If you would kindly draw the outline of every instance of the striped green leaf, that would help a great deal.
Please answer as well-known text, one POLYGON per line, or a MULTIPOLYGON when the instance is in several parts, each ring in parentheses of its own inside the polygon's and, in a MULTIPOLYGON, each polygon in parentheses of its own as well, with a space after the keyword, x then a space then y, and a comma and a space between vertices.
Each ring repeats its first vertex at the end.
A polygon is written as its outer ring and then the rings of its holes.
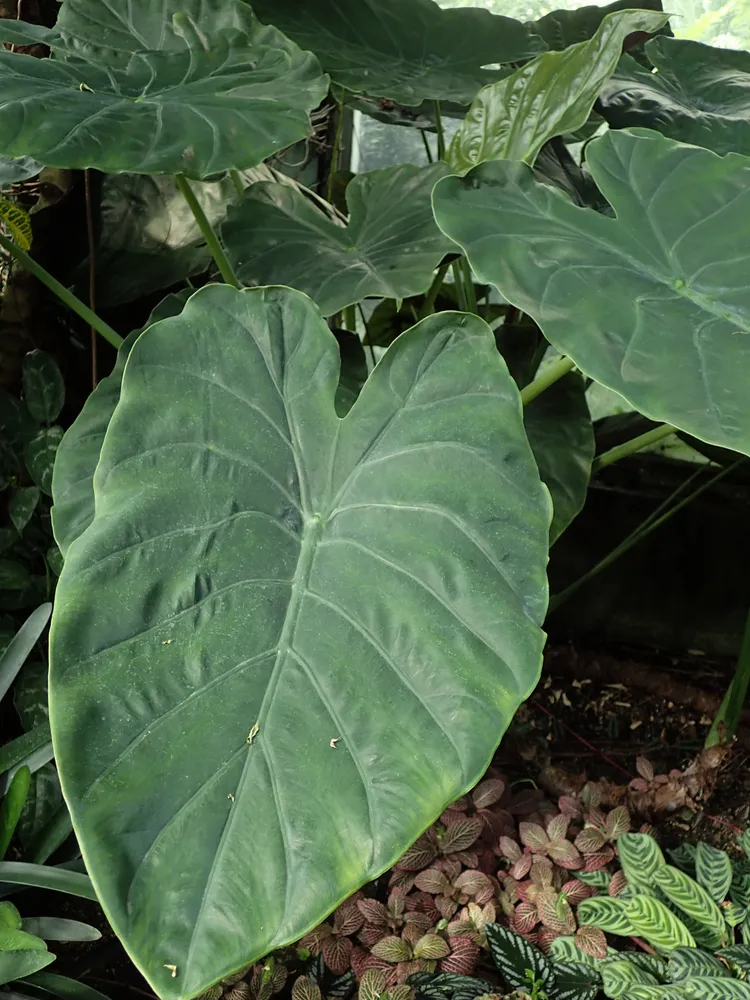
POLYGON ((507 928, 497 924, 489 924, 485 927, 490 952, 497 968, 513 989, 519 989, 528 985, 526 971, 530 969, 536 978, 547 984, 555 983, 552 968, 544 954, 524 938, 507 928))
POLYGON ((655 872, 653 878, 655 883, 674 904, 712 933, 716 934, 721 939, 725 932, 725 923, 721 912, 711 896, 703 886, 673 866, 665 865, 655 872))
POLYGON ((639 951, 632 952, 610 952, 610 955, 600 963, 600 965, 612 961, 627 961, 635 965, 643 971, 655 977, 658 982, 663 983, 667 983, 667 962, 662 958, 658 956, 639 951))
POLYGON ((659 986, 659 982, 656 978, 633 963, 625 961, 611 961, 601 966, 604 993, 608 996, 616 999, 631 996, 631 988, 637 984, 659 986))
POLYGON ((750 984, 736 980, 730 979, 703 977, 695 977, 683 981, 681 985, 685 992, 685 996, 691 1000, 750 1000, 750 984))
POLYGON ((750 829, 747 829, 738 839, 738 843, 749 859, 750 857, 750 829))
POLYGON ((659 899, 686 927, 699 947, 712 951, 719 950, 726 942, 723 935, 718 934, 716 930, 696 920, 675 904, 663 893, 657 890, 659 899))
POLYGON ((577 908, 577 912, 579 923, 597 927, 606 933, 628 936, 635 933, 633 926, 628 917, 628 907, 632 901, 624 901, 619 898, 607 897, 594 897, 582 901, 577 908))
POLYGON ((746 976, 750 976, 750 946, 746 944, 741 945, 732 945, 722 950, 721 955, 746 976))
POLYGON ((750 906, 750 875, 741 873, 735 870, 733 876, 730 888, 730 895, 733 902, 746 907, 750 906))
POLYGON ((727 902, 721 908, 722 914, 728 927, 732 928, 741 924, 748 916, 748 907, 732 902, 727 902))
POLYGON ((555 1000, 596 1000, 602 985, 602 979, 600 973, 589 965, 581 962, 575 962, 555 961, 554 966, 555 987, 551 997, 555 1000))
POLYGON ((642 937, 660 951, 671 951, 679 946, 695 947, 695 940, 682 921, 677 918, 665 905, 655 898, 646 896, 637 896, 624 902, 627 919, 634 930, 628 932, 642 937))
POLYGON ((597 960, 580 949, 572 936, 561 936, 552 940, 549 949, 549 955, 556 969, 559 962, 565 963, 584 964, 592 968, 598 968, 599 964, 597 960))
POLYGON ((727 853, 708 844, 702 842, 697 844, 696 861, 696 879, 716 904, 724 901, 731 885, 733 872, 732 863, 727 853))
POLYGON ((617 843, 620 863, 628 882, 632 886, 649 888, 656 870, 666 864, 664 857, 656 841, 649 834, 637 833, 628 833, 620 836, 617 843))
POLYGON ((694 844, 686 843, 682 843, 677 848, 668 850, 668 854, 673 864, 692 877, 695 877, 697 848, 694 844))
POLYGON ((692 948, 679 947, 673 950, 670 955, 667 970, 670 981, 676 983, 692 977, 702 977, 709 976, 725 978, 731 976, 728 968, 707 952, 692 948))
POLYGON ((603 870, 598 870, 589 872, 581 871, 576 871, 575 876, 578 880, 589 886, 599 889, 607 889, 611 881, 612 877, 610 873, 603 870))
POLYGON ((625 1000, 686 1000, 686 996, 681 986, 671 986, 635 985, 629 989, 625 996, 625 1000))

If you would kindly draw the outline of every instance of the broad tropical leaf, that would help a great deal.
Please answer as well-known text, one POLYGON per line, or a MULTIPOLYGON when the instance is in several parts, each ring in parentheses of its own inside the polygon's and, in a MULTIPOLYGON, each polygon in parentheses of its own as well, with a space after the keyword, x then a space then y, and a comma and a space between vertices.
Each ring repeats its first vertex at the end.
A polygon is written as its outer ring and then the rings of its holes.
POLYGON ((726 926, 721 911, 704 887, 674 866, 662 865, 653 875, 653 881, 670 901, 695 920, 709 933, 717 936, 719 943, 726 932, 726 926))
POLYGON ((158 320, 179 314, 187 297, 181 293, 167 295, 152 312, 144 328, 132 332, 119 348, 114 368, 109 376, 102 379, 87 399, 77 418, 64 435, 57 451, 52 480, 52 492, 53 498, 52 523, 56 541, 64 557, 71 542, 81 534, 93 519, 94 507, 93 477, 98 463, 105 432, 120 396, 123 369, 133 344, 142 331, 158 320))
POLYGON ((667 970, 670 981, 679 982, 694 976, 728 977, 732 975, 726 965, 707 952, 699 949, 686 947, 678 947, 670 953, 667 970))
POLYGON ((12 185, 38 175, 43 168, 41 164, 28 157, 14 158, 0 156, 0 189, 7 189, 12 185))
POLYGON ((626 915, 633 929, 630 933, 643 937, 659 951, 671 951, 679 946, 695 947, 695 940, 683 922, 676 917, 661 901, 653 897, 644 895, 636 895, 624 901, 626 915))
POLYGON ((526 970, 531 969, 536 978, 550 984, 554 982, 553 969, 545 955, 525 938, 506 927, 498 924, 488 924, 485 929, 489 948, 493 961, 503 977, 515 990, 528 985, 526 970))
POLYGON ((364 0, 354 5, 346 0, 256 0, 251 4, 260 19, 278 27, 304 49, 312 50, 334 82, 347 89, 413 106, 427 100, 471 102, 479 89, 506 74, 483 67, 526 60, 547 48, 542 39, 522 23, 478 8, 443 10, 430 0, 364 0))
MULTIPOLYGON (((602 21, 607 15, 617 11, 630 10, 634 7, 633 0, 617 0, 605 6, 587 4, 574 10, 564 9, 556 9, 531 23, 532 30, 540 35, 551 49, 558 51, 591 38, 597 31, 602 21)), ((637 7, 642 10, 663 11, 661 0, 639 0, 637 7)))
POLYGON ((595 448, 594 434, 583 379, 576 373, 569 373, 524 408, 524 422, 532 449, 543 481, 550 491, 554 512, 550 533, 551 544, 559 537, 581 510, 586 498, 595 448))
POLYGON ((226 169, 250 167, 310 133, 309 112, 319 104, 329 87, 314 56, 303 52, 274 28, 259 25, 246 3, 223 0, 132 0, 123 16, 104 0, 66 0, 50 43, 55 59, 39 59, 0 48, 0 151, 12 157, 31 156, 49 165, 68 168, 94 167, 106 172, 183 173, 197 180, 226 169))
POLYGON ((607 14, 591 39, 570 46, 563 51, 542 53, 511 76, 480 91, 450 145, 447 158, 455 173, 464 173, 482 161, 501 159, 518 160, 533 163, 542 146, 552 137, 580 128, 587 120, 603 83, 615 69, 621 54, 623 41, 633 31, 655 32, 668 21, 669 15, 654 11, 626 10, 607 14))
POLYGON ((425 166, 401 165, 357 175, 346 188, 346 199, 350 214, 347 227, 336 224, 298 190, 286 184, 264 183, 251 186, 240 203, 231 207, 221 234, 237 277, 246 285, 285 284, 307 293, 327 316, 369 296, 399 299, 427 291, 435 268, 453 245, 435 225, 430 198, 433 185, 449 171, 444 163, 425 166))
POLYGON ((733 873, 733 868, 731 860, 726 852, 700 841, 697 846, 696 859, 696 878, 713 902, 717 904, 723 903, 726 898, 732 883, 733 873))
POLYGON ((580 924, 596 926, 603 932, 627 936, 634 933, 625 901, 618 898, 606 897, 595 897, 583 900, 578 906, 577 913, 580 924))
POLYGON ((750 228, 750 159, 736 155, 721 158, 709 151, 677 143, 652 132, 611 132, 587 145, 587 162, 598 185, 613 206, 616 219, 575 206, 557 191, 536 182, 527 165, 497 161, 480 165, 463 178, 449 177, 437 183, 433 196, 437 220, 443 230, 464 248, 480 281, 492 281, 512 303, 530 314, 557 349, 571 357, 583 372, 620 393, 647 416, 673 424, 706 441, 750 454, 750 419, 744 374, 750 365, 750 292, 746 277, 750 254, 744 233, 750 228))
POLYGON ((189 997, 279 945, 296 940, 356 888, 391 865, 430 822, 479 779, 507 723, 538 677, 546 592, 544 568, 550 511, 522 426, 519 397, 487 326, 476 317, 449 313, 433 316, 406 333, 387 351, 344 420, 333 410, 338 374, 337 342, 306 295, 286 289, 245 290, 212 285, 192 295, 181 315, 149 327, 131 348, 115 413, 108 427, 94 482, 97 509, 91 525, 69 547, 58 589, 51 643, 51 718, 63 788, 97 893, 120 938, 163 998, 189 997), (138 784, 137 798, 114 794, 122 782, 138 784))
POLYGON ((603 84, 600 99, 601 112, 613 127, 640 126, 652 128, 674 139, 708 148, 719 154, 735 151, 746 155, 750 154, 750 52, 715 47, 688 40, 660 37, 646 44, 646 53, 658 72, 654 74, 629 56, 623 56, 615 74, 603 84))

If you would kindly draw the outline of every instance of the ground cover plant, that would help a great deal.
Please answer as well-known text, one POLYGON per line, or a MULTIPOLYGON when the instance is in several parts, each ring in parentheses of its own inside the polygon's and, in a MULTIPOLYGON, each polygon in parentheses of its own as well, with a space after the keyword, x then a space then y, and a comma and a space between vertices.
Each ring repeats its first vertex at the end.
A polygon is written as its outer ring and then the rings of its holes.
MULTIPOLYGON (((65 0, 54 25, 0 19, 0 156, 9 197, 0 209, 5 268, 27 269, 118 354, 63 438, 57 422, 64 400, 60 372, 42 351, 24 361, 24 410, 8 403, 4 426, 21 421, 5 461, 8 498, 0 588, 16 611, 51 595, 62 560, 50 635, 49 718, 57 775, 95 897, 137 967, 164 1000, 237 989, 236 974, 300 939, 335 972, 363 974, 373 956, 386 979, 367 977, 364 991, 396 998, 411 973, 468 972, 498 915, 543 945, 575 933, 594 950, 603 943, 573 911, 594 904, 565 872, 603 870, 631 819, 626 809, 592 814, 592 802, 495 830, 492 810, 508 789, 479 784, 508 725, 540 679, 549 549, 582 508, 592 473, 677 432, 716 460, 699 485, 691 481, 623 545, 631 544, 750 455, 748 242, 750 193, 745 56, 674 39, 659 4, 582 8, 523 23, 478 9, 441 10, 432 0, 279 2, 136 0, 119 10, 102 0, 65 0), (95 311, 95 279, 87 304, 34 259, 33 230, 13 192, 43 169, 86 171, 111 183, 185 202, 199 234, 152 247, 142 234, 122 258, 131 296, 164 292, 144 326, 95 311), (347 176, 339 156, 350 107, 423 132, 426 161, 347 176), (587 394, 592 382, 614 390, 647 422, 647 430, 597 456, 587 394), (321 126, 331 134, 327 177, 317 192, 282 168, 289 146, 318 140, 321 126), (362 910, 352 894, 393 867, 395 895, 362 910), (55 544, 45 534, 48 490, 55 544)), ((712 736, 721 742, 736 729, 750 670, 746 649, 712 736)), ((7 830, 39 758, 15 755, 3 808, 7 830)), ((540 999, 547 987, 533 979, 511 984, 540 999)), ((275 972, 260 968, 255 992, 271 991, 275 972)), ((5 881, 47 877, 6 867, 5 881)), ((318 997, 308 982, 296 994, 318 997)))

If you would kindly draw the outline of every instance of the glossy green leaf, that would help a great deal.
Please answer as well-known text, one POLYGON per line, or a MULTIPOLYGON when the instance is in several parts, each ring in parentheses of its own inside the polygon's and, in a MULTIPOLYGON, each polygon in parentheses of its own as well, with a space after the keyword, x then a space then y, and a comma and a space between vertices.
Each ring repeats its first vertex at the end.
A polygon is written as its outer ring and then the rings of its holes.
POLYGON ((654 11, 626 10, 607 14, 591 39, 573 45, 560 52, 542 53, 511 76, 480 91, 450 145, 447 158, 455 173, 464 173, 476 165, 488 160, 507 159, 533 163, 542 146, 551 138, 581 127, 587 119, 603 83, 615 69, 621 54, 623 41, 633 31, 655 32, 667 22, 669 15, 654 11))
POLYGON ((726 852, 701 841, 697 846, 696 857, 696 879, 716 904, 724 903, 732 883, 733 873, 733 868, 731 860, 726 852))
POLYGON ((22 844, 27 848, 45 827, 56 813, 62 802, 60 784, 56 769, 52 763, 47 763, 33 774, 27 796, 18 823, 17 832, 22 844))
POLYGON ((631 935, 633 931, 627 912, 625 901, 618 898, 601 896, 583 900, 577 907, 577 915, 580 924, 595 926, 606 933, 622 935, 631 935))
POLYGON ((25 982, 43 991, 51 994, 63 1000, 110 1000, 105 994, 77 980, 54 973, 39 972, 25 978, 25 982))
POLYGON ((652 128, 674 139, 708 148, 720 154, 734 151, 750 155, 750 52, 715 47, 688 40, 661 37, 646 44, 646 53, 658 72, 653 73, 629 56, 623 56, 615 74, 603 84, 600 99, 601 112, 613 127, 640 126, 652 128))
POLYGON ((27 766, 22 766, 15 774, 0 804, 0 861, 4 857, 15 831, 28 794, 31 780, 31 772, 27 766))
POLYGON ((450 171, 444 163, 425 166, 401 165, 357 175, 347 187, 346 198, 350 214, 347 227, 335 223, 297 189, 284 184, 264 183, 251 186, 240 203, 230 207, 227 221, 222 228, 223 241, 237 278, 246 285, 285 284, 306 292, 327 316, 370 296, 399 299, 427 291, 435 268, 453 245, 435 225, 430 198, 434 183, 450 171))
POLYGON ((0 952, 9 951, 13 951, 46 950, 45 942, 41 939, 20 929, 0 927, 0 952))
POLYGON ((46 603, 32 612, 10 642, 0 657, 0 701, 4 697, 45 628, 51 614, 52 604, 46 603))
POLYGON ((731 974, 727 966, 712 955, 705 951, 693 948, 680 947, 675 949, 670 953, 667 971, 671 982, 679 982, 693 976, 729 977, 731 974))
POLYGON ((576 9, 556 9, 531 23, 532 30, 543 38, 549 48, 558 51, 591 38, 597 31, 602 21, 608 14, 618 11, 631 9, 635 6, 642 10, 663 11, 661 0, 641 0, 636 4, 631 0, 616 0, 605 6, 587 4, 576 9))
POLYGON ((700 924, 706 932, 717 936, 719 942, 727 930, 721 911, 703 886, 675 867, 668 865, 663 865, 652 875, 653 881, 669 900, 700 924))
POLYGON ((5 929, 18 930, 22 929, 22 919, 20 913, 12 903, 5 901, 0 901, 0 928, 5 929))
POLYGON ((88 875, 61 867, 55 867, 47 865, 1 861, 0 866, 0 883, 4 882, 58 891, 88 899, 97 903, 98 899, 88 875))
POLYGON ((653 897, 644 895, 636 895, 624 901, 627 918, 634 929, 630 932, 642 937, 655 948, 660 951, 670 951, 680 946, 695 947, 695 940, 683 922, 676 916, 659 900, 653 897))
POLYGON ((553 385, 524 408, 524 422, 541 478, 550 491, 554 511, 550 534, 550 544, 555 541, 582 509, 587 493, 595 447, 593 427, 586 397, 584 380, 576 373, 570 373, 553 385))
POLYGON ((488 946, 495 966, 513 989, 520 989, 528 985, 526 970, 530 969, 536 978, 550 985, 554 982, 553 968, 545 955, 535 946, 525 938, 506 927, 498 924, 487 924, 486 931, 488 946))
POLYGON ((276 29, 259 25, 247 4, 225 0, 132 0, 122 13, 104 0, 65 0, 51 42, 55 58, 42 60, 0 48, 0 149, 8 156, 31 156, 49 165, 67 168, 94 167, 107 172, 182 173, 197 180, 229 168, 251 167, 310 133, 309 112, 318 105, 329 88, 315 57, 298 49, 276 29))
POLYGON ((700 977, 694 977, 684 980, 680 985, 684 991, 684 995, 690 1000, 750 1000, 750 984, 734 980, 700 977))
POLYGON ((148 328, 131 350, 95 477, 96 511, 92 525, 69 547, 57 592, 51 647, 51 717, 62 784, 90 872, 115 931, 162 997, 189 997, 271 949, 298 938, 357 887, 388 867, 443 808, 478 779, 512 714, 538 678, 546 593, 544 567, 550 510, 522 425, 518 393, 482 320, 445 312, 416 325, 387 351, 345 419, 334 413, 339 358, 335 339, 308 298, 289 289, 245 290, 210 285, 191 297, 181 315, 148 328), (139 794, 122 796, 123 782, 139 794))
POLYGON ((55 955, 45 950, 28 950, 26 951, 18 951, 0 952, 0 985, 25 977, 42 969, 54 961, 55 955))
POLYGON ((22 369, 24 400, 31 415, 38 423, 49 425, 54 423, 63 407, 65 396, 65 389, 62 374, 54 358, 43 350, 34 350, 24 356, 22 369))
POLYGON ((479 89, 505 74, 484 67, 525 60, 544 50, 547 45, 524 24, 479 8, 442 10, 431 0, 362 0, 354 6, 346 0, 255 0, 253 7, 259 18, 278 27, 303 48, 313 50, 334 82, 348 90, 385 98, 413 107, 427 100, 449 100, 469 104, 479 89))
MULTIPOLYGON (((133 344, 143 330, 132 331, 119 348, 115 364, 111 374, 100 381, 95 389, 88 397, 79 415, 63 437, 56 454, 52 483, 53 506, 51 514, 55 539, 64 557, 71 542, 81 534, 93 519, 94 502, 93 479, 107 427, 119 399, 124 366, 133 344)), ((181 293, 167 295, 152 312, 144 329, 158 320, 179 314, 187 297, 181 293)))
POLYGON ((44 724, 0 747, 0 776, 27 761, 30 755, 49 747, 49 755, 48 759, 52 759, 49 725, 44 724))
POLYGON ((744 374, 750 362, 750 288, 746 280, 750 253, 744 233, 750 228, 750 160, 734 154, 721 158, 706 150, 680 144, 651 132, 611 132, 587 145, 587 165, 618 217, 614 218, 574 206, 557 191, 536 182, 527 165, 503 162, 482 163, 464 178, 450 177, 438 182, 433 197, 437 220, 443 230, 464 248, 480 281, 492 281, 513 304, 531 315, 553 345, 573 359, 581 371, 621 394, 646 416, 673 424, 704 440, 750 454, 750 418, 744 374))
POLYGON ((44 493, 51 494, 52 477, 56 453, 63 436, 62 428, 54 426, 41 430, 29 440, 24 449, 24 458, 29 472, 37 485, 44 493))
POLYGON ((28 523, 39 501, 40 492, 37 487, 19 487, 13 491, 8 502, 8 514, 17 532, 21 533, 28 523))
POLYGON ((33 934, 47 941, 78 942, 90 942, 100 940, 102 936, 98 929, 88 924, 75 920, 56 917, 34 917, 24 919, 22 926, 27 933, 33 934))

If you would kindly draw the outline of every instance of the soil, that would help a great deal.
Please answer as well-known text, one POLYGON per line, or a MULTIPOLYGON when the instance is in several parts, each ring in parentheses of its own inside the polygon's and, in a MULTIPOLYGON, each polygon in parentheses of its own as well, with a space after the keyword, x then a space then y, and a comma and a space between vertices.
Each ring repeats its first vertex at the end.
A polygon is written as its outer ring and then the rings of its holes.
MULTIPOLYGON (((712 660, 697 649, 678 657, 655 650, 600 646, 590 648, 565 642, 551 642, 545 656, 545 668, 540 685, 518 713, 495 758, 495 763, 516 782, 536 782, 550 764, 567 773, 573 781, 605 779, 624 786, 636 775, 636 757, 647 757, 657 774, 686 767, 699 751, 732 672, 732 663, 712 660)), ((65 916, 86 921, 102 930, 103 940, 93 944, 56 946, 56 971, 78 978, 115 1000, 133 1000, 154 995, 113 936, 99 908, 89 901, 30 889, 23 894, 23 912, 65 916)), ((655 822, 657 835, 666 847, 685 839, 702 839, 731 850, 738 828, 745 828, 750 810, 750 729, 747 725, 719 770, 716 786, 706 810, 679 809, 655 822)))

